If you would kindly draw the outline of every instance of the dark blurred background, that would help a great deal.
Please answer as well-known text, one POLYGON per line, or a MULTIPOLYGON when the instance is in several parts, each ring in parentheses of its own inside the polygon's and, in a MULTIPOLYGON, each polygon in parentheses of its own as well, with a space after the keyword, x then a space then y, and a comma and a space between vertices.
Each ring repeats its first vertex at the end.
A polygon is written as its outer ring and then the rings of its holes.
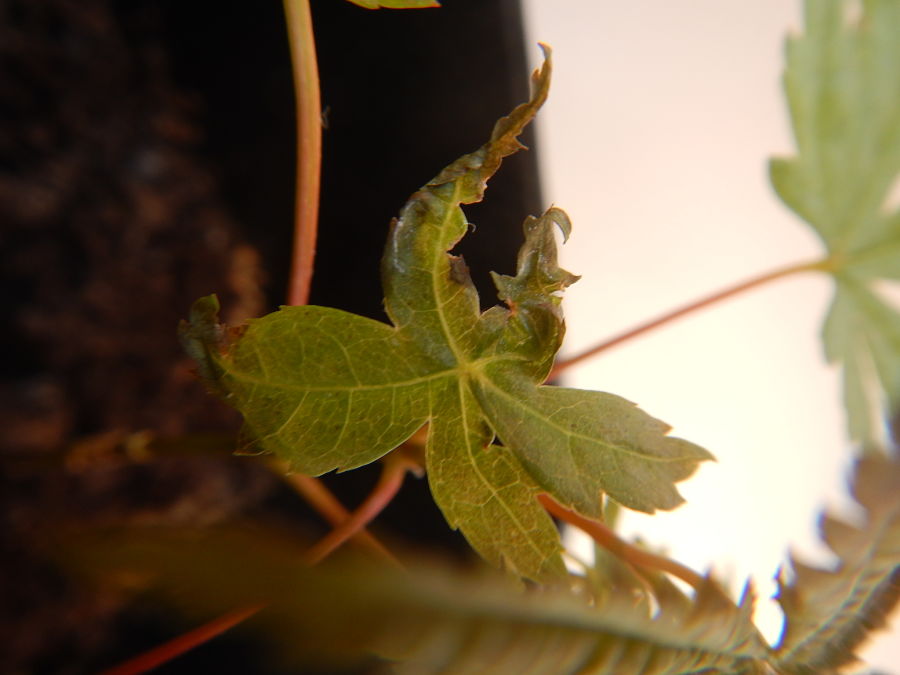
MULTIPOLYGON (((313 539, 327 528, 283 482, 257 460, 230 456, 229 438, 240 424, 235 414, 203 391, 177 342, 176 327, 196 297, 216 291, 229 324, 273 310, 284 300, 292 234, 295 136, 291 73, 281 3, 196 0, 0 0, 0 286, 5 314, 0 405, 0 671, 8 673, 82 673, 113 665, 192 626, 153 605, 79 587, 58 571, 45 554, 49 534, 68 528, 104 526, 206 526, 240 519, 275 520, 313 539)), ((445 0, 441 9, 369 12, 342 0, 313 0, 325 122, 320 232, 312 301, 383 319, 378 268, 388 224, 408 195, 457 157, 485 142, 496 119, 529 96, 525 49, 517 0, 445 0)), ((461 247, 486 304, 495 302, 487 271, 513 272, 522 218, 541 209, 534 151, 510 158, 490 186, 486 202, 466 209, 477 229, 461 247)), ((425 481, 410 479, 375 529, 409 544, 469 555, 462 538, 449 530, 431 501, 425 481)), ((278 666, 263 665, 260 648, 238 630, 164 666, 159 672, 278 672, 278 666)), ((361 501, 375 481, 377 466, 327 479, 349 508, 361 501)))

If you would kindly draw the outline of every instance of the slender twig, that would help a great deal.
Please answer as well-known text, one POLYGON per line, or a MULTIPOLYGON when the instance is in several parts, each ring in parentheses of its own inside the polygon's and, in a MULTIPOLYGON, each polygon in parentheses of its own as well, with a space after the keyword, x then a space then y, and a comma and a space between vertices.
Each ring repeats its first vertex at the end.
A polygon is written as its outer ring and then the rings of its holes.
MULTIPOLYGON (((285 473, 284 478, 320 515, 334 527, 339 527, 353 516, 334 496, 321 480, 301 474, 285 473)), ((388 560, 395 561, 394 557, 380 541, 365 529, 361 528, 353 534, 353 540, 388 560)))
POLYGON ((588 359, 631 339, 653 330, 665 324, 751 289, 758 287, 773 281, 804 272, 826 270, 830 264, 829 258, 780 268, 742 282, 669 312, 657 318, 611 338, 567 359, 557 362, 550 373, 549 379, 554 378, 564 371, 588 359))
POLYGON ((579 528, 593 538, 596 543, 628 563, 640 568, 659 570, 675 576, 695 588, 704 585, 704 577, 683 565, 673 560, 636 547, 619 538, 612 530, 598 521, 588 519, 562 506, 546 494, 540 494, 538 499, 544 508, 552 515, 569 524, 579 528))
POLYGON ((252 616, 266 606, 261 604, 254 604, 233 610, 216 618, 209 622, 136 657, 102 672, 101 675, 136 675, 147 672, 168 662, 186 652, 209 641, 252 616))
POLYGON ((307 304, 310 292, 316 246, 319 202, 321 162, 321 107, 318 69, 309 0, 284 0, 284 4, 293 70, 296 110, 297 152, 294 239, 287 301, 290 306, 307 304))
MULTIPOLYGON (((402 485, 406 472, 410 467, 410 463, 400 456, 388 455, 385 459, 381 477, 373 490, 356 511, 310 549, 305 556, 310 566, 319 563, 350 538, 356 535, 389 504, 396 495, 402 485)), ((392 561, 399 566, 398 561, 385 551, 392 561)))

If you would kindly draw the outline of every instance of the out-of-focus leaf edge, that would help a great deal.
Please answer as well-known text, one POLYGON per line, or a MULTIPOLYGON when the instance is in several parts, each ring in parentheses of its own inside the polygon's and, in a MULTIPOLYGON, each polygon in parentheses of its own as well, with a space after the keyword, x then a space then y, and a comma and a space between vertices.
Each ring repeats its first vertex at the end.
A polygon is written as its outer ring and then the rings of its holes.
POLYGON ((762 673, 770 651, 751 622, 753 600, 750 592, 736 605, 712 579, 699 588, 693 600, 670 584, 656 587, 657 612, 636 603, 630 588, 611 589, 602 602, 593 606, 582 597, 557 589, 519 590, 494 571, 464 571, 414 558, 405 571, 346 556, 310 569, 297 563, 303 553, 286 535, 259 528, 231 528, 204 533, 151 531, 142 537, 134 533, 73 538, 67 545, 68 564, 94 580, 150 578, 161 598, 199 620, 252 603, 268 606, 250 625, 291 664, 357 664, 376 656, 393 663, 397 672, 410 673, 578 674, 665 675, 762 673))
POLYGON ((779 666, 784 672, 809 675, 827 672, 856 661, 855 650, 873 631, 885 627, 888 615, 900 599, 900 458, 896 455, 869 453, 857 459, 850 492, 865 511, 865 521, 860 525, 852 525, 827 514, 822 516, 820 526, 822 539, 838 557, 837 567, 830 570, 809 566, 790 556, 791 575, 784 570, 779 574, 777 599, 785 613, 785 627, 776 654, 779 666))

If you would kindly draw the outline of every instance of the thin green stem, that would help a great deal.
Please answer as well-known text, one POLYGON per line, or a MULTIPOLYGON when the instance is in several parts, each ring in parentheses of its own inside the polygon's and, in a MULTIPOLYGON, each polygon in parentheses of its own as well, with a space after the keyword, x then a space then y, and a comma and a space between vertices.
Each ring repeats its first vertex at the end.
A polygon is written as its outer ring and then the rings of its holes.
POLYGON ((698 573, 675 561, 636 547, 619 538, 611 529, 598 521, 588 519, 562 506, 546 494, 540 494, 538 499, 542 506, 552 515, 569 524, 579 528, 593 538, 596 543, 626 562, 637 567, 662 571, 677 577, 697 589, 704 584, 704 578, 698 573))
POLYGON ((556 377, 564 371, 616 346, 682 317, 747 291, 786 277, 809 271, 825 271, 831 268, 832 261, 828 258, 811 262, 792 265, 774 270, 729 287, 667 313, 657 318, 611 338, 592 347, 570 358, 557 362, 551 371, 549 379, 556 377))
POLYGON ((297 152, 296 173, 294 240, 287 303, 291 305, 302 305, 308 302, 313 272, 317 234, 322 146, 320 89, 315 44, 309 0, 283 0, 293 69, 296 109, 297 152))

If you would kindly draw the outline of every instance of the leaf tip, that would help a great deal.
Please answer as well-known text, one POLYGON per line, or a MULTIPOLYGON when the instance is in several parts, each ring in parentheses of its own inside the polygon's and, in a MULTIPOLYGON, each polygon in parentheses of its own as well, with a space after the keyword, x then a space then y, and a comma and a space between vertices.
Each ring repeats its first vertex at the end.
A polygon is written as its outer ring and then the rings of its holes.
POLYGON ((567 213, 562 209, 552 205, 545 213, 545 217, 555 223, 560 230, 563 236, 563 242, 566 243, 571 235, 572 229, 571 221, 567 213))
POLYGON ((201 376, 210 384, 216 379, 216 375, 211 356, 212 352, 219 349, 224 339, 224 332, 223 327, 219 322, 219 316, 220 304, 218 298, 214 293, 200 298, 193 303, 190 311, 188 320, 182 320, 179 324, 178 330, 179 338, 185 351, 197 364, 201 376))

